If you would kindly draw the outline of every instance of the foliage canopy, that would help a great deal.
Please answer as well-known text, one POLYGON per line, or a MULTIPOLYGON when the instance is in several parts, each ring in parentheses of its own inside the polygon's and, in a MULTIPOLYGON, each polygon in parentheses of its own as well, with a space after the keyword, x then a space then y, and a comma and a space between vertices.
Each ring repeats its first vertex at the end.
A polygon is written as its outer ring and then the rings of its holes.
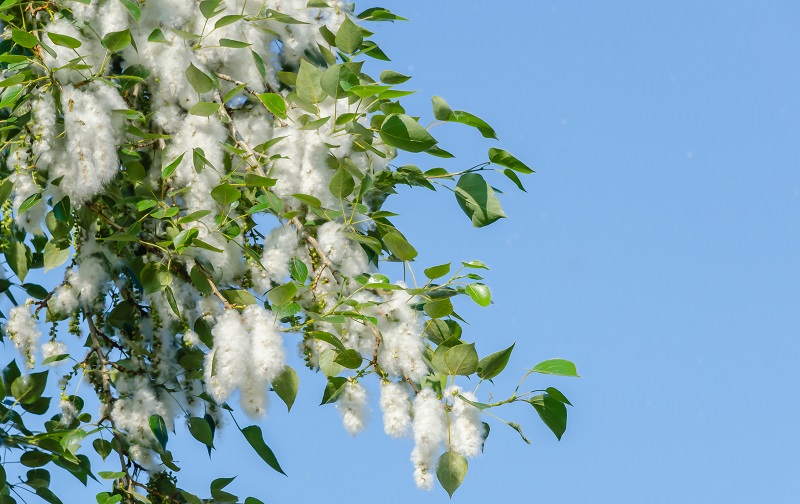
MULTIPOLYGON (((413 472, 419 488, 432 488, 435 476, 451 496, 466 476, 468 458, 480 454, 489 431, 481 413, 510 402, 527 401, 559 439, 566 428, 568 399, 557 389, 512 393, 506 400, 484 402, 462 387, 473 376, 479 384, 497 377, 505 368, 515 345, 481 358, 463 330, 454 302, 464 296, 483 308, 492 303, 479 260, 430 266, 414 277, 415 248, 394 224, 390 204, 398 186, 449 190, 474 227, 486 226, 506 217, 496 191, 483 175, 504 176, 524 191, 520 176, 534 172, 507 151, 491 146, 486 161, 461 171, 392 164, 399 151, 424 155, 423 163, 453 157, 401 102, 409 76, 385 69, 375 80, 363 68, 370 59, 389 61, 365 24, 405 19, 384 8, 371 8, 357 14, 342 1, 150 0, 5 0, 0 5, 3 34, 0 44, 0 119, 2 251, 11 275, 0 277, 0 290, 15 305, 5 316, 2 338, 20 354, 4 368, 0 385, 0 441, 6 450, 0 468, 0 504, 13 503, 26 491, 54 504, 62 499, 49 483, 54 466, 86 482, 90 478, 110 481, 97 502, 202 502, 180 484, 169 441, 179 422, 212 453, 218 429, 229 419, 269 467, 284 472, 259 425, 242 426, 237 418, 263 419, 272 393, 291 410, 300 384, 300 373, 286 364, 284 340, 299 345, 307 367, 328 377, 320 403, 337 405, 346 429, 355 436, 364 426, 367 403, 363 380, 378 379, 385 431, 391 436, 414 435, 413 472), (394 282, 378 271, 383 261, 403 262, 414 282, 394 282), (87 383, 83 397, 69 393, 79 381, 87 383), (57 402, 45 394, 60 388, 57 402)), ((498 138, 489 123, 433 97, 434 123, 460 123, 490 141, 498 138)), ((551 358, 528 372, 577 377, 572 362, 551 358)), ((205 502, 239 502, 225 489, 231 478, 214 479, 205 502)), ((521 433, 519 424, 500 420, 521 433)))

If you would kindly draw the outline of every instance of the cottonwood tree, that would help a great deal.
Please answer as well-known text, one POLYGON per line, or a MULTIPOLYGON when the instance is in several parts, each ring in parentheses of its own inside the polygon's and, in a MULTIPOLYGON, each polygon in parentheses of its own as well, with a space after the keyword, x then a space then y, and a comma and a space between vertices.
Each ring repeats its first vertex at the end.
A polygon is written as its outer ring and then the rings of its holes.
MULTIPOLYGON (((0 4, 2 22, 0 100, 2 248, 8 270, 0 279, 0 290, 13 304, 3 322, 4 344, 19 353, 4 369, 0 383, 1 503, 13 503, 35 495, 51 504, 61 502, 58 488, 49 486, 51 469, 108 482, 97 502, 201 503, 195 489, 181 488, 168 440, 185 429, 211 452, 218 428, 238 429, 271 469, 284 472, 257 425, 246 426, 242 417, 261 420, 275 397, 291 409, 303 374, 285 364, 285 354, 299 347, 307 367, 328 377, 320 403, 336 405, 346 430, 354 435, 364 428, 368 401, 363 382, 378 380, 384 429, 389 436, 413 435, 412 470, 418 487, 429 490, 437 479, 451 496, 464 479, 468 459, 481 453, 489 430, 482 413, 507 403, 527 401, 559 439, 565 430, 568 400, 556 388, 522 393, 519 385, 506 399, 492 402, 474 388, 502 373, 514 346, 480 358, 453 305, 460 297, 488 307, 492 297, 479 272, 487 267, 478 260, 416 269, 417 251, 393 223, 392 196, 400 184, 424 190, 446 189, 477 228, 507 217, 484 174, 507 179, 523 190, 520 177, 533 171, 507 151, 491 146, 486 161, 460 171, 392 164, 398 152, 419 153, 423 167, 452 156, 399 100, 412 92, 399 87, 411 77, 384 69, 376 79, 366 73, 370 59, 389 61, 365 25, 404 19, 382 7, 356 12, 340 0, 3 0, 0 4), (384 261, 403 262, 409 282, 393 281, 378 271, 384 261), (81 381, 84 397, 70 394, 81 381)), ((490 141, 497 137, 488 123, 433 97, 435 123, 460 123, 490 141)), ((535 365, 530 372, 578 376, 572 362, 554 358, 535 365)), ((208 502, 237 502, 222 477, 212 482, 208 502)))

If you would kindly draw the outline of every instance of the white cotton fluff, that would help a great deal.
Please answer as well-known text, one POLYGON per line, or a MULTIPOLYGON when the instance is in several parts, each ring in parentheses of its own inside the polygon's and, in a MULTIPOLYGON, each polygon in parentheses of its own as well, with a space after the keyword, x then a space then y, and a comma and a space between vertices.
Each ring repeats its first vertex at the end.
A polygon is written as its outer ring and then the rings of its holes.
POLYGON ((401 320, 399 321, 379 322, 382 339, 378 354, 378 362, 382 369, 392 376, 406 377, 418 383, 429 371, 422 354, 424 348, 421 321, 417 320, 407 321, 401 320))
POLYGON ((63 176, 60 187, 75 205, 79 205, 100 193, 119 171, 119 160, 117 156, 117 146, 120 140, 121 120, 112 116, 112 110, 128 108, 114 87, 94 83, 79 89, 66 85, 62 91, 62 99, 68 158, 52 166, 50 172, 51 180, 63 176))
POLYGON ((33 163, 37 170, 47 170, 55 162, 61 159, 65 154, 63 147, 64 143, 62 139, 57 138, 56 110, 54 97, 52 93, 41 93, 32 103, 31 108, 33 120, 29 123, 32 125, 33 140, 31 145, 34 158, 33 163))
POLYGON ((269 0, 264 3, 269 8, 281 12, 287 13, 306 24, 288 24, 277 22, 268 22, 265 26, 279 35, 283 44, 283 48, 280 55, 283 62, 289 65, 298 65, 306 50, 318 53, 317 44, 328 46, 319 33, 319 28, 326 25, 332 33, 336 33, 344 20, 347 14, 352 8, 346 3, 339 0, 328 1, 331 8, 324 8, 320 9, 308 8, 306 0, 269 0))
POLYGON ((428 490, 433 487, 435 479, 435 463, 440 444, 446 439, 447 431, 447 419, 443 404, 437 397, 434 391, 430 389, 423 389, 414 400, 414 415, 412 428, 415 444, 411 454, 411 460, 414 466, 414 477, 418 488, 428 490))
MULTIPOLYGON (((187 110, 201 99, 184 74, 191 64, 207 73, 203 66, 197 59, 186 41, 169 30, 162 29, 167 41, 166 43, 150 43, 140 46, 139 52, 132 56, 131 64, 139 63, 152 71, 150 88, 153 93, 153 102, 158 105, 159 110, 156 114, 155 119, 158 124, 164 126, 170 133, 180 124, 177 115, 163 116, 164 113, 175 111, 177 109, 168 108, 164 110, 164 105, 179 105, 183 110, 187 110)), ((181 3, 191 3, 184 0, 180 0, 181 3)))
POLYGON ((148 0, 144 5, 142 9, 141 24, 150 27, 155 27, 162 26, 169 29, 178 29, 184 27, 198 10, 196 2, 184 0, 148 0))
POLYGON ((111 32, 118 32, 129 28, 128 12, 122 2, 105 1, 98 6, 97 17, 98 34, 102 37, 111 32))
POLYGON ((8 318, 4 328, 19 354, 25 358, 25 363, 28 368, 33 368, 35 361, 35 353, 39 347, 39 341, 41 334, 34 317, 29 308, 33 301, 29 299, 26 304, 15 307, 10 310, 8 318))
POLYGON ((366 254, 358 243, 350 239, 344 234, 341 223, 332 221, 322 225, 317 231, 317 238, 319 245, 323 252, 336 267, 341 274, 347 277, 353 277, 370 270, 366 254))
POLYGON ((62 397, 59 402, 59 407, 61 411, 60 426, 67 426, 73 422, 78 415, 78 411, 74 404, 70 401, 62 397))
POLYGON ((289 276, 289 268, 291 259, 298 245, 298 238, 296 230, 290 226, 280 226, 272 230, 265 240, 261 261, 262 269, 260 265, 254 264, 251 268, 252 277, 255 289, 262 294, 270 289, 273 285, 281 283, 289 276))
POLYGON ((403 436, 407 434, 411 425, 411 398, 407 387, 404 383, 389 382, 381 385, 380 406, 383 413, 383 419, 384 429, 387 434, 395 438, 403 436))
POLYGON ((102 296, 105 292, 110 280, 105 262, 102 258, 95 254, 89 254, 86 245, 87 241, 81 251, 81 255, 79 259, 77 275, 70 275, 70 282, 73 288, 77 290, 80 300, 84 305, 91 306, 102 303, 102 296))
POLYGON ((251 337, 250 350, 251 363, 248 370, 251 374, 266 383, 270 383, 280 375, 285 365, 285 356, 282 336, 276 329, 273 314, 259 305, 249 305, 243 312, 244 321, 251 337))
POLYGON ((367 393, 365 388, 357 382, 349 381, 335 404, 342 416, 343 424, 345 428, 351 436, 355 436, 365 429, 367 421, 367 393))
POLYGON ((268 400, 267 392, 271 382, 281 373, 285 365, 285 355, 282 338, 274 324, 274 316, 268 311, 256 304, 247 307, 241 316, 235 309, 226 310, 212 330, 214 341, 214 348, 206 355, 205 366, 205 379, 209 392, 216 402, 221 403, 226 401, 234 390, 239 390, 241 397, 240 404, 247 415, 255 419, 265 417, 268 400))
POLYGON ((451 386, 445 392, 445 397, 452 397, 452 407, 450 431, 450 445, 452 450, 468 458, 474 457, 480 454, 484 441, 484 427, 480 417, 481 413, 479 409, 459 398, 459 394, 473 402, 477 402, 477 398, 473 393, 461 390, 458 386, 451 386))
MULTIPOLYGON (((62 84, 83 82, 92 75, 98 73, 102 65, 107 50, 101 46, 99 39, 95 36, 86 37, 68 20, 62 17, 58 17, 46 26, 48 32, 64 35, 74 38, 81 42, 81 46, 75 50, 59 45, 51 44, 47 45, 55 54, 54 58, 49 50, 40 52, 44 63, 50 70, 58 69, 54 74, 56 79, 62 84), (73 68, 63 68, 74 60, 79 65, 91 65, 89 69, 77 70, 73 68)), ((72 2, 73 5, 80 5, 80 2, 72 2)))
POLYGON ((204 379, 209 392, 216 402, 221 404, 227 400, 235 389, 241 384, 241 379, 249 359, 249 336, 239 313, 233 309, 227 309, 218 319, 212 330, 214 345, 212 351, 207 354, 205 360, 205 372, 204 379))
MULTIPOLYGON (((68 349, 66 345, 59 341, 50 341, 42 345, 42 354, 44 360, 48 358, 66 354, 68 353, 68 349)), ((63 361, 49 363, 54 367, 63 363, 63 361)))
POLYGON ((43 197, 34 205, 21 214, 19 212, 20 206, 24 203, 26 199, 35 194, 42 191, 33 179, 33 171, 25 171, 12 173, 8 179, 13 183, 14 191, 14 196, 12 202, 12 207, 15 217, 15 222, 27 232, 36 235, 43 235, 41 224, 45 216, 47 209, 43 197))
MULTIPOLYGON (((223 170, 223 154, 222 145, 227 139, 228 131, 215 117, 207 118, 191 115, 181 116, 180 126, 174 133, 167 147, 165 162, 171 162, 183 154, 183 158, 174 173, 173 187, 186 188, 183 197, 188 213, 203 210, 210 210, 216 214, 219 205, 209 195, 211 190, 220 184, 220 175, 223 170), (207 166, 198 174, 193 162, 193 150, 197 148, 202 149, 205 157, 213 167, 207 166)), ((209 216, 203 221, 213 227, 213 217, 209 216)), ((205 226, 200 226, 201 232, 205 226)), ((242 255, 240 249, 237 255, 242 255)))
POLYGON ((163 418, 168 430, 172 430, 173 426, 174 413, 172 405, 173 401, 168 395, 161 399, 147 376, 138 375, 132 376, 120 373, 116 379, 114 385, 119 395, 109 414, 116 428, 126 433, 127 440, 132 444, 131 455, 139 464, 152 469, 151 450, 156 447, 158 442, 150 427, 149 420, 151 415, 157 414, 163 418))
POLYGON ((55 314, 65 315, 73 312, 79 307, 79 294, 78 290, 74 288, 70 282, 70 278, 77 275, 74 271, 69 269, 65 277, 65 282, 57 287, 48 301, 48 310, 55 314))

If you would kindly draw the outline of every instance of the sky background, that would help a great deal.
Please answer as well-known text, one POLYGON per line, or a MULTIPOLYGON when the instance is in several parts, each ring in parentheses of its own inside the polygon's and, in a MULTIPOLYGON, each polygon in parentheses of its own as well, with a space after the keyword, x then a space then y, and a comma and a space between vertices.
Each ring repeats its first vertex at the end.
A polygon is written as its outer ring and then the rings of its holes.
MULTIPOLYGON (((393 63, 366 68, 373 74, 386 67, 415 76, 404 88, 420 90, 406 101, 409 113, 431 121, 430 96, 442 95, 454 109, 471 111, 494 126, 502 142, 487 141, 470 128, 450 124, 433 129, 442 147, 458 155, 456 162, 409 155, 398 162, 462 169, 485 160, 488 147, 504 147, 539 172, 523 179, 529 193, 521 193, 500 175, 489 180, 505 192, 501 200, 509 217, 485 229, 473 229, 449 192, 406 191, 386 205, 403 215, 395 221, 419 250, 418 269, 450 261, 480 259, 492 268, 486 275, 496 304, 482 310, 465 300, 456 309, 472 323, 463 336, 484 355, 517 343, 504 377, 484 391, 508 392, 528 367, 553 356, 574 360, 583 379, 531 376, 530 388, 558 387, 572 402, 567 432, 559 443, 527 405, 512 406, 497 413, 521 424, 533 445, 525 445, 513 430, 494 420, 484 455, 474 460, 454 501, 609 503, 792 502, 800 492, 800 415, 795 368, 800 357, 800 260, 800 64, 800 4, 793 1, 745 2, 529 1, 485 2, 403 0, 383 3, 412 22, 368 26, 393 63)), ((183 450, 183 484, 204 494, 212 477, 239 475, 229 490, 267 502, 447 502, 445 490, 417 491, 412 477, 411 440, 393 440, 384 435, 376 400, 369 429, 354 440, 347 435, 333 406, 318 407, 324 378, 300 371, 301 391, 290 415, 277 399, 262 427, 289 478, 267 469, 234 429, 225 431, 211 462, 199 443, 175 444, 173 453, 183 450)))

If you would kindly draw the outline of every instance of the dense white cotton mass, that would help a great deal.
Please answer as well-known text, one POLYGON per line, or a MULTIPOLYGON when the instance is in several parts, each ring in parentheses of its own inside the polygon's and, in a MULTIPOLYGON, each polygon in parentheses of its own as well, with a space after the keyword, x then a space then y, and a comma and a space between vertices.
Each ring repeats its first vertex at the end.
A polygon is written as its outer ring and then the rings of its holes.
POLYGON ((412 404, 408 388, 404 383, 388 382, 381 385, 380 406, 383 413, 383 423, 386 434, 396 438, 407 434, 411 425, 411 408, 412 404))
POLYGON ((29 307, 33 300, 29 300, 25 304, 12 308, 9 313, 4 329, 13 343, 16 349, 23 357, 28 368, 32 368, 35 363, 35 353, 39 347, 39 341, 41 333, 31 312, 29 307))
POLYGON ((460 387, 453 385, 446 390, 444 396, 452 399, 452 408, 450 430, 450 445, 452 450, 468 458, 477 456, 481 452, 484 440, 484 427, 480 417, 480 410, 457 396, 460 395, 472 402, 477 402, 477 398, 473 393, 461 390, 460 387))
POLYGON ((60 163, 55 163, 50 170, 50 179, 62 178, 59 186, 62 191, 71 198, 72 203, 79 205, 101 192, 107 183, 115 177, 119 170, 119 160, 117 156, 117 146, 120 139, 121 118, 113 116, 113 110, 127 109, 127 105, 113 87, 100 83, 94 83, 80 88, 65 86, 62 90, 62 101, 68 158, 60 163))
POLYGON ((336 403, 337 409, 341 412, 344 427, 350 435, 354 436, 360 433, 366 427, 367 419, 367 393, 364 387, 357 382, 351 381, 346 384, 344 389, 336 403))
POLYGON ((254 264, 251 268, 252 277, 255 289, 260 293, 264 293, 276 284, 282 283, 289 275, 289 269, 290 261, 298 246, 298 240, 297 231, 291 226, 279 226, 272 230, 265 240, 260 265, 254 264))
POLYGON ((212 331, 214 339, 214 349, 205 356, 205 379, 209 392, 218 403, 224 403, 236 389, 240 391, 240 404, 247 415, 255 419, 265 417, 268 400, 267 394, 270 384, 283 370, 285 363, 285 356, 282 337, 274 326, 274 315, 258 305, 249 305, 241 315, 234 309, 228 309, 219 318, 212 331))
MULTIPOLYGON (((51 357, 55 357, 61 355, 67 354, 68 350, 67 346, 63 343, 59 341, 54 340, 46 342, 42 346, 42 353, 43 359, 47 359, 51 357)), ((54 362, 53 365, 58 364, 58 362, 54 362)))
POLYGON ((63 139, 57 138, 57 116, 54 96, 49 93, 41 93, 31 104, 33 137, 31 146, 34 159, 34 164, 37 170, 47 170, 64 155, 64 144, 63 139))
MULTIPOLYGON (((41 191, 39 187, 33 179, 33 172, 28 170, 12 173, 9 179, 14 185, 14 196, 12 202, 12 207, 16 217, 15 222, 30 234, 43 235, 41 224, 47 211, 46 205, 42 198, 38 202, 21 214, 19 212, 20 206, 31 196, 41 191)), ((10 156, 9 163, 14 158, 10 156)))
MULTIPOLYGON (((71 37, 78 40, 81 44, 77 51, 61 45, 49 44, 50 51, 42 51, 42 57, 45 64, 50 70, 54 70, 56 79, 63 84, 83 82, 89 75, 98 73, 102 65, 106 50, 101 46, 100 41, 96 36, 85 36, 78 30, 74 24, 64 17, 59 16, 47 25, 47 31, 71 37), (75 69, 75 65, 89 65, 91 68, 75 69)), ((80 13, 81 9, 80 2, 73 2, 80 13)))
POLYGON ((411 454, 411 460, 414 466, 414 477, 418 488, 428 490, 432 488, 435 480, 434 467, 440 444, 446 439, 447 431, 447 419, 443 404, 437 397, 435 392, 429 388, 420 391, 414 401, 413 433, 415 444, 411 454))
POLYGON ((127 433, 127 439, 132 445, 131 455, 142 465, 150 469, 158 468, 158 465, 151 462, 151 450, 158 444, 149 422, 151 415, 159 415, 164 420, 168 430, 172 430, 174 414, 173 407, 174 400, 164 393, 162 398, 154 387, 147 376, 127 375, 120 373, 117 378, 114 385, 120 397, 115 401, 109 414, 117 429, 127 433))

